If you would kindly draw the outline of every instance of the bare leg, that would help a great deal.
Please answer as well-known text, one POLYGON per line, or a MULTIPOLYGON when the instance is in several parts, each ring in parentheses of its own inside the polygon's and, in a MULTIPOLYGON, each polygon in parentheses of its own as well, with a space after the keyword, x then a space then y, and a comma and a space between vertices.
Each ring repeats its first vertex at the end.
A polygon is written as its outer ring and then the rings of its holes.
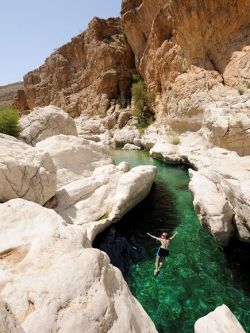
POLYGON ((155 267, 156 270, 160 269, 159 268, 160 261, 160 257, 158 256, 156 256, 155 267))
POLYGON ((158 270, 160 271, 161 268, 163 264, 165 258, 163 257, 159 257, 159 266, 158 270))
POLYGON ((155 265, 154 275, 156 275, 160 272, 159 271, 160 258, 157 254, 156 258, 155 265))

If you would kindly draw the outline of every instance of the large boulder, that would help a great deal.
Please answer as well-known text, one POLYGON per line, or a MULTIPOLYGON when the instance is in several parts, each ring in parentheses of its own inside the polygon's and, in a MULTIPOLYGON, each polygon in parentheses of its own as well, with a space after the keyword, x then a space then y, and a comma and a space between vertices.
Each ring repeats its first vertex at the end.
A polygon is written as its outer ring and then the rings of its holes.
POLYGON ((40 142, 35 147, 40 151, 49 153, 57 169, 57 186, 60 187, 81 178, 90 176, 96 167, 107 164, 112 163, 112 160, 108 149, 105 148, 102 144, 89 141, 79 137, 66 135, 60 135, 54 136, 40 142))
POLYGON ((91 248, 84 228, 81 229, 70 225, 65 226, 64 220, 53 211, 22 199, 16 199, 0 205, 0 258, 1 272, 0 279, 1 289, 0 294, 3 300, 8 302, 16 318, 26 333, 35 333, 39 332, 48 333, 52 332, 71 333, 120 332, 157 333, 154 325, 140 305, 131 294, 119 270, 112 266, 107 255, 99 250, 91 248))
POLYGON ((113 138, 115 143, 115 146, 118 147, 122 147, 127 143, 133 144, 135 139, 141 138, 140 137, 140 133, 138 129, 134 126, 126 126, 121 129, 119 129, 115 130, 113 138))
POLYGON ((55 194, 56 188, 56 169, 50 156, 48 153, 40 151, 12 137, 0 133, 0 201, 4 202, 11 199, 18 198, 24 198, 24 199, 36 202, 42 205, 48 201, 55 194))
POLYGON ((20 119, 20 125, 22 129, 20 136, 25 142, 34 146, 38 142, 43 140, 49 137, 60 134, 71 135, 77 135, 76 125, 73 119, 66 113, 62 110, 57 107, 51 105, 43 108, 35 108, 29 115, 25 116, 20 119))
POLYGON ((139 166, 130 170, 128 164, 124 162, 116 166, 112 165, 108 165, 97 168, 91 177, 76 181, 62 187, 56 192, 57 207, 54 209, 64 218, 67 223, 86 226, 88 230, 88 236, 91 241, 96 233, 103 229, 103 224, 114 222, 118 220, 131 209, 140 201, 144 199, 149 192, 153 183, 156 173, 156 168, 152 166, 139 166))
POLYGON ((136 145, 127 143, 127 144, 124 145, 123 150, 127 150, 132 151, 136 150, 137 152, 137 150, 141 150, 141 147, 140 147, 136 145))
POLYGON ((217 307, 214 311, 196 321, 195 326, 195 333, 246 333, 236 318, 230 310, 226 305, 222 305, 222 306, 217 307))
POLYGON ((193 201, 196 214, 203 225, 205 225, 220 243, 225 246, 227 245, 231 237, 233 230, 233 214, 234 216, 233 208, 227 199, 223 191, 218 189, 217 185, 216 187, 216 174, 211 176, 215 178, 213 182, 200 171, 196 172, 191 170, 190 169, 189 174, 191 176, 191 180, 189 184, 189 187, 192 192, 194 196, 194 201, 193 201))

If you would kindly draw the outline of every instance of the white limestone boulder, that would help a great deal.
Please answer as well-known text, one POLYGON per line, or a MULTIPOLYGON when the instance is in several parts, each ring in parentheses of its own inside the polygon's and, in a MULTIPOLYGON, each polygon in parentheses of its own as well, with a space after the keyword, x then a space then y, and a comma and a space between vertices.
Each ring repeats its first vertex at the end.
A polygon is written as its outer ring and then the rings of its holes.
POLYGON ((62 218, 53 211, 22 199, 16 199, 0 205, 0 282, 1 286, 0 297, 9 304, 16 318, 25 333, 49 333, 53 332, 72 333, 120 332, 157 333, 154 325, 140 305, 131 294, 119 270, 110 265, 108 256, 100 251, 92 248, 86 237, 86 229, 81 227, 66 225, 62 218))
POLYGON ((20 119, 20 126, 22 129, 20 136, 25 142, 34 146, 38 142, 43 140, 49 137, 60 134, 71 135, 77 135, 76 125, 73 119, 65 112, 59 108, 52 105, 44 107, 35 108, 29 115, 25 116, 20 119))
POLYGON ((246 333, 244 329, 230 310, 226 305, 222 305, 222 306, 217 307, 214 311, 196 321, 195 326, 195 333, 246 333))
POLYGON ((142 149, 138 146, 133 144, 130 144, 128 143, 124 145, 123 150, 127 150, 131 151, 136 150, 140 150, 142 149))
POLYGON ((127 143, 133 144, 135 139, 141 138, 140 137, 140 133, 138 129, 134 126, 126 126, 121 129, 116 129, 113 136, 114 142, 116 147, 122 147, 127 143))
POLYGON ((36 202, 42 205, 50 199, 55 194, 56 188, 56 169, 51 158, 48 153, 40 151, 12 137, 0 133, 0 201, 4 202, 11 199, 18 198, 24 198, 28 200, 36 202))
POLYGON ((94 135, 98 135, 105 132, 105 128, 103 124, 104 118, 98 117, 100 116, 95 116, 90 118, 84 115, 82 115, 74 120, 77 128, 78 135, 86 135, 86 134, 90 135, 90 134, 94 135))
POLYGON ((155 122, 147 128, 145 130, 142 136, 141 140, 142 146, 149 150, 156 144, 159 143, 170 143, 169 139, 171 130, 167 125, 160 123, 155 122))
POLYGON ((192 170, 189 170, 189 175, 191 176, 191 180, 189 184, 189 188, 192 192, 194 196, 193 202, 195 211, 201 223, 201 224, 205 225, 218 241, 221 244, 225 246, 227 245, 231 237, 233 230, 233 217, 234 213, 231 205, 227 199, 224 193, 217 188, 216 183, 212 181, 205 175, 200 171, 196 172, 192 170))
POLYGON ((128 164, 123 162, 117 166, 111 165, 107 165, 96 169, 91 177, 76 181, 60 188, 56 193, 57 206, 55 209, 64 219, 67 223, 81 225, 85 225, 88 229, 88 236, 91 241, 95 235, 102 230, 104 224, 114 222, 119 219, 139 202, 144 199, 149 192, 153 183, 156 173, 156 168, 152 166, 139 166, 128 171, 129 167, 128 164))
POLYGON ((48 138, 40 142, 35 147, 40 151, 49 153, 57 169, 57 182, 58 188, 71 182, 91 175, 96 167, 107 164, 112 163, 112 160, 108 149, 101 144, 86 140, 82 138, 74 136, 64 135, 59 135, 48 138))
POLYGON ((170 164, 180 164, 185 163, 185 159, 184 157, 180 155, 178 145, 176 145, 165 143, 156 143, 150 150, 150 154, 153 158, 158 159, 170 164))

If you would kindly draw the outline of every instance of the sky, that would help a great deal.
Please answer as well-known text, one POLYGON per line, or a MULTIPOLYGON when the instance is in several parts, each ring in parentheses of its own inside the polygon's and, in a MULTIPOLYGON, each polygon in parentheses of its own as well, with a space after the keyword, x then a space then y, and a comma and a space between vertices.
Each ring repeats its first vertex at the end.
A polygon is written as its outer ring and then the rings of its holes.
POLYGON ((58 47, 68 42, 75 36, 85 30, 90 20, 95 16, 103 18, 120 16, 121 0, 2 0, 0 14, 0 86, 15 82, 22 80, 24 74, 38 67, 43 64, 45 59, 58 47))

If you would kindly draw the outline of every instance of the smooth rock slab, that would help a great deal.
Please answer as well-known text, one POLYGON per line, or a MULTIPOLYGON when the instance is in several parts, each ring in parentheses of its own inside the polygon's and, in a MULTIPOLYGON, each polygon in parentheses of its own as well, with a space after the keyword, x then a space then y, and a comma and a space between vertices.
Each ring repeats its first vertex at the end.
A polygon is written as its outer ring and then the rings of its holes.
POLYGON ((35 147, 39 150, 50 154, 57 169, 57 186, 58 188, 69 183, 91 175, 96 167, 107 164, 112 163, 112 161, 109 150, 100 143, 96 143, 92 141, 89 141, 79 137, 67 135, 58 135, 46 139, 38 143, 35 147))
POLYGON ((55 209, 64 219, 67 223, 86 226, 86 230, 88 230, 88 238, 92 241, 96 234, 104 229, 103 225, 109 224, 118 220, 139 202, 144 199, 149 192, 153 183, 156 173, 156 168, 152 166, 139 166, 134 168, 129 171, 129 167, 127 163, 123 162, 117 166, 111 165, 107 165, 96 169, 91 177, 79 180, 66 185, 60 188, 56 193, 57 206, 55 209))
POLYGON ((231 237, 233 230, 233 217, 234 213, 231 205, 227 199, 223 191, 219 191, 214 181, 210 181, 207 177, 203 175, 201 171, 196 172, 192 170, 189 170, 189 174, 191 178, 189 185, 189 187, 193 194, 194 198, 193 202, 195 211, 201 223, 206 226, 209 230, 220 243, 225 246, 227 245, 231 237))
POLYGON ((115 333, 120 332, 157 333, 154 325, 141 306, 131 294, 119 270, 112 266, 107 255, 96 249, 91 249, 91 244, 86 240, 86 229, 75 226, 66 225, 63 219, 53 211, 22 199, 16 199, 0 205, 0 281, 1 287, 0 296, 9 303, 13 312, 25 333, 54 333, 58 332, 65 333, 87 333, 106 332, 115 333))
POLYGON ((38 142, 52 136, 61 134, 70 135, 77 135, 76 125, 73 119, 65 112, 59 108, 52 105, 41 108, 36 108, 28 115, 20 119, 20 125, 22 129, 20 136, 25 142, 34 146, 38 142))
POLYGON ((55 194, 56 188, 56 169, 50 156, 48 153, 39 151, 36 149, 12 137, 0 133, 0 201, 4 202, 11 199, 18 198, 24 198, 28 200, 36 202, 42 205, 48 201, 55 194))
POLYGON ((236 318, 230 310, 226 305, 218 306, 215 310, 204 317, 200 318, 195 324, 195 333, 246 333, 236 318))

